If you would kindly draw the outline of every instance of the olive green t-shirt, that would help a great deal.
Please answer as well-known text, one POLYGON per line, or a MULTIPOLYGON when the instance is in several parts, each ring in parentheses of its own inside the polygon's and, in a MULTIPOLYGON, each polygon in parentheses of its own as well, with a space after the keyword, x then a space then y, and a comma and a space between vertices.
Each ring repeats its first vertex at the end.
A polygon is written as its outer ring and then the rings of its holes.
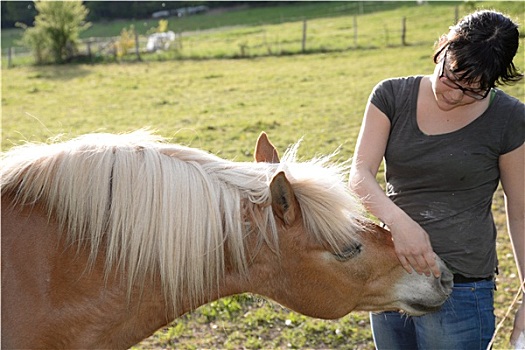
POLYGON ((387 195, 413 219, 423 227, 429 235, 433 249, 447 264, 452 271, 468 277, 485 277, 493 274, 497 265, 496 244, 496 231, 491 209, 493 195, 499 183, 498 157, 515 149, 525 142, 525 104, 497 89, 489 107, 483 114, 466 126, 454 132, 436 135, 427 135, 419 129, 416 117, 417 96, 422 76, 387 79, 379 83, 370 96, 370 101, 388 117, 392 124, 385 154, 387 195))

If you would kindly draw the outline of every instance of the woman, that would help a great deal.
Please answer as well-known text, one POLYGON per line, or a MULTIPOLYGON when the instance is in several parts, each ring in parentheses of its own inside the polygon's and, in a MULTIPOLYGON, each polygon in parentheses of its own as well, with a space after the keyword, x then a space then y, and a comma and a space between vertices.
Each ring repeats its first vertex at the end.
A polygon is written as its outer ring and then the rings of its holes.
MULTIPOLYGON (((417 317, 408 317, 394 311, 370 315, 375 344, 378 349, 486 349, 494 333, 495 321, 493 304, 494 276, 497 268, 496 245, 496 231, 491 212, 492 197, 500 180, 504 189, 508 228, 513 244, 520 280, 523 281, 525 260, 524 215, 525 104, 495 88, 496 85, 513 83, 524 77, 512 63, 519 44, 518 26, 504 15, 493 11, 480 11, 465 17, 438 41, 434 55, 435 68, 432 75, 389 79, 378 84, 370 96, 354 155, 350 186, 361 198, 367 209, 390 228, 398 258, 408 272, 439 275, 434 254, 443 259, 454 274, 455 286, 451 296, 439 312, 417 317), (386 195, 375 179, 383 156, 386 164, 386 195)), ((515 343, 519 334, 525 330, 525 308, 522 304, 516 314, 511 343, 515 343)))

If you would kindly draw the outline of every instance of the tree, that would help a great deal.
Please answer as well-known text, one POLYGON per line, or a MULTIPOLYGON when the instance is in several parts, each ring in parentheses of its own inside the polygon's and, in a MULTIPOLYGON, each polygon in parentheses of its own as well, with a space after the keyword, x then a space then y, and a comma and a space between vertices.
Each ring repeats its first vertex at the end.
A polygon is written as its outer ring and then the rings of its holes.
POLYGON ((80 1, 35 1, 35 7, 38 13, 35 18, 34 27, 27 27, 21 40, 33 50, 38 63, 42 63, 49 60, 59 63, 65 62, 72 58, 77 52, 77 44, 80 32, 88 28, 91 23, 85 22, 88 11, 80 1))

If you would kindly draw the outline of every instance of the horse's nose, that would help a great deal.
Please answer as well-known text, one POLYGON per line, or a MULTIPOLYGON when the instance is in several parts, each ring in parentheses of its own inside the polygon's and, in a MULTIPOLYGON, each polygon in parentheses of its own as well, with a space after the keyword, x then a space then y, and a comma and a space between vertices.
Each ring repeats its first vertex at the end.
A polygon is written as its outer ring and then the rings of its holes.
POLYGON ((453 275, 447 268, 443 268, 442 271, 440 278, 441 286, 442 284, 443 289, 447 295, 450 295, 452 291, 453 281, 453 275))

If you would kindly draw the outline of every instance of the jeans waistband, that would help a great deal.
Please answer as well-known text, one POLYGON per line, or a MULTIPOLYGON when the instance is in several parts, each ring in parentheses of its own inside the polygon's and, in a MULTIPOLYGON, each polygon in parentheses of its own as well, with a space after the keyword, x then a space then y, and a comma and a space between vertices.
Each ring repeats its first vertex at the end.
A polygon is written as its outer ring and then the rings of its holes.
POLYGON ((453 275, 453 282, 456 283, 470 283, 484 281, 489 281, 493 279, 493 276, 481 277, 467 277, 457 273, 453 275))

